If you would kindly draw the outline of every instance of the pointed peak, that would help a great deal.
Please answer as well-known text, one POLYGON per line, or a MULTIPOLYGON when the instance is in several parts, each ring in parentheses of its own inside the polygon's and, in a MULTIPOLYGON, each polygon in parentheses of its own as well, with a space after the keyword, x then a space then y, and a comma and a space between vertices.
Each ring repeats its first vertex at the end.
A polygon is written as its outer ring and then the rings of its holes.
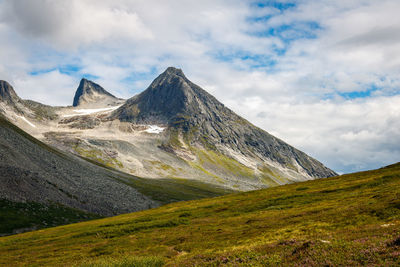
POLYGON ((0 81, 0 101, 5 101, 11 103, 12 103, 18 100, 19 98, 15 92, 13 88, 7 81, 1 80, 0 81))
POLYGON ((94 104, 105 99, 113 99, 117 100, 117 98, 113 95, 108 92, 102 87, 96 83, 85 78, 82 78, 77 89, 74 97, 73 106, 78 106, 84 104, 90 104, 88 103, 94 104))
POLYGON ((174 75, 179 76, 183 78, 186 78, 182 70, 178 68, 172 67, 173 66, 169 67, 160 75, 174 75))
POLYGON ((224 106, 211 95, 185 77, 181 69, 169 67, 153 81, 146 90, 130 99, 112 115, 123 121, 129 121, 139 123, 167 124, 171 123, 181 116, 190 117, 194 116, 198 118, 205 115, 210 109, 210 107, 221 109, 224 106))
POLYGON ((12 87, 8 82, 4 80, 0 80, 0 86, 1 88, 6 87, 12 87))
POLYGON ((173 91, 181 90, 185 90, 187 89, 185 85, 183 84, 189 83, 191 82, 187 79, 182 70, 174 67, 168 67, 165 71, 158 76, 151 84, 148 89, 149 90, 160 89, 165 89, 167 88, 173 91))
POLYGON ((82 78, 80 81, 79 86, 88 85, 92 85, 101 87, 101 86, 94 82, 85 78, 82 78))

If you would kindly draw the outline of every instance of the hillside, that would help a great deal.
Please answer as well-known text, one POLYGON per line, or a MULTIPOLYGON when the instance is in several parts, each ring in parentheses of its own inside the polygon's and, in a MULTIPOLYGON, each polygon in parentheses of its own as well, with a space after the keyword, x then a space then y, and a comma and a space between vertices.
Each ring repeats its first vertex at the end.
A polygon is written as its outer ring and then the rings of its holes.
POLYGON ((29 135, 8 121, 0 115, 0 235, 52 226, 96 218, 141 210, 159 206, 159 205, 176 201, 221 195, 232 191, 194 181, 178 181, 170 179, 162 179, 146 180, 119 172, 55 149, 48 146, 29 135))
POLYGON ((219 265, 288 266, 298 265, 315 266, 346 266, 365 265, 398 266, 400 262, 400 163, 380 169, 351 174, 214 198, 170 204, 159 208, 103 219, 0 238, 0 265, 13 266, 28 264, 32 266, 57 265, 98 266, 117 266, 122 263, 139 264, 146 266, 159 266, 163 264, 184 266, 219 265))

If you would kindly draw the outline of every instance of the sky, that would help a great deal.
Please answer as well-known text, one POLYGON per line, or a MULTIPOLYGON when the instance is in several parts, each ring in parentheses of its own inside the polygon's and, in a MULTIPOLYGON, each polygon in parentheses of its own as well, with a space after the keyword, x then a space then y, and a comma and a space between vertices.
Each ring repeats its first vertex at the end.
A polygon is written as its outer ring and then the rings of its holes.
POLYGON ((181 68, 189 79, 206 90, 231 109, 254 124, 312 156, 340 174, 377 168, 400 161, 400 15, 400 0, 300 0, 296 1, 194 0, 75 0, 67 1, 45 0, 0 0, 0 79, 9 81, 21 97, 52 105, 71 105, 74 93, 82 76, 93 80, 118 97, 129 98, 146 89, 153 79, 169 66, 181 68))

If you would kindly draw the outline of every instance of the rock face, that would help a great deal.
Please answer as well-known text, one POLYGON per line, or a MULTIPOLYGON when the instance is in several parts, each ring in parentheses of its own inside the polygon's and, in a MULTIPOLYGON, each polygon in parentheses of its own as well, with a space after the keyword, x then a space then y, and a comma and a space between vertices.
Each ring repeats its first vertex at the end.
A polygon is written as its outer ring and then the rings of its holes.
POLYGON ((1 80, 0 81, 0 100, 9 104, 13 104, 19 101, 20 100, 13 88, 8 82, 1 80))
MULTIPOLYGON (((181 136, 182 146, 199 146, 220 152, 228 156, 244 157, 257 159, 261 162, 276 164, 280 167, 290 169, 302 175, 314 178, 333 176, 337 174, 319 162, 263 130, 253 125, 233 112, 204 90, 187 79, 180 69, 170 67, 163 73, 157 77, 145 91, 129 100, 112 114, 110 118, 141 124, 153 124, 168 125, 171 134, 181 136)), ((175 144, 174 149, 179 149, 175 144)))
POLYGON ((93 107, 100 107, 117 105, 123 102, 123 100, 116 97, 108 92, 103 88, 99 85, 84 78, 80 82, 79 87, 78 87, 74 97, 73 104, 74 107, 80 106, 93 107))

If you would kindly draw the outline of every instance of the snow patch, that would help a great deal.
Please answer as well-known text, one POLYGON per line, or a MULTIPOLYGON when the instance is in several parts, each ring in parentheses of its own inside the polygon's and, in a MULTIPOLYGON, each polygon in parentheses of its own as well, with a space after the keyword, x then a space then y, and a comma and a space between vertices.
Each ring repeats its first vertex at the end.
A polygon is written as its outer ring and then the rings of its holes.
POLYGON ((68 117, 79 116, 92 114, 102 112, 110 112, 119 108, 121 105, 117 106, 105 108, 91 109, 80 109, 74 110, 72 111, 78 114, 71 114, 63 115, 63 117, 68 117))
POLYGON ((150 125, 148 126, 149 128, 143 131, 146 131, 144 132, 158 134, 164 131, 165 128, 157 126, 158 125, 150 125))
POLYGON ((29 121, 23 116, 15 115, 18 117, 22 119, 23 120, 32 127, 36 128, 36 126, 32 123, 29 121))

